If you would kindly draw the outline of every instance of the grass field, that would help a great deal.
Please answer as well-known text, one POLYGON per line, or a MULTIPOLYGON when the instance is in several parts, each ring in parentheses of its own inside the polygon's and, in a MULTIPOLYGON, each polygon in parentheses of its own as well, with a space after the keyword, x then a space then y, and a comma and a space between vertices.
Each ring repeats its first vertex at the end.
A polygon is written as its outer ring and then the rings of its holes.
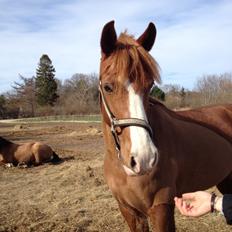
MULTIPOLYGON (((119 211, 116 203, 104 181, 103 172, 104 147, 100 123, 78 123, 74 122, 34 123, 27 122, 23 127, 18 127, 16 123, 0 123, 0 135, 19 143, 31 141, 42 141, 47 143, 63 158, 64 162, 60 164, 56 165, 47 164, 36 167, 26 169, 16 168, 6 168, 0 165, 0 232, 37 232, 44 231, 48 232, 52 231, 57 232, 124 232, 129 231, 119 211)), ((214 213, 195 219, 183 217, 177 211, 175 215, 176 221, 177 232, 227 232, 231 231, 231 227, 226 225, 225 221, 222 215, 214 213)))

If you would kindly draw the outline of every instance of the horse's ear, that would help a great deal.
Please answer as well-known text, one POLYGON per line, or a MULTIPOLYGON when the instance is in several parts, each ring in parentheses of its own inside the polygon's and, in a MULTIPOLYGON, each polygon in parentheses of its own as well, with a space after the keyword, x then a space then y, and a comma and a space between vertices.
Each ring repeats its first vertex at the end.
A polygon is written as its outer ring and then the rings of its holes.
POLYGON ((117 37, 116 32, 114 26, 114 21, 109 21, 104 27, 102 31, 101 40, 100 42, 102 51, 104 54, 109 55, 111 53, 112 53, 115 48, 117 40, 117 37))
POLYGON ((156 29, 155 25, 151 22, 150 22, 147 28, 143 34, 137 39, 137 41, 140 45, 144 47, 145 50, 150 51, 155 41, 156 35, 156 29))

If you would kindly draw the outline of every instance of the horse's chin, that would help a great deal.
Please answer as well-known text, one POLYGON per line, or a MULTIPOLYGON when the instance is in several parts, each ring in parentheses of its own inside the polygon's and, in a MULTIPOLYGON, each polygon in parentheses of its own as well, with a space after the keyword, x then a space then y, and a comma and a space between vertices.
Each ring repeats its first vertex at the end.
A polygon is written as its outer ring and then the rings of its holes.
POLYGON ((132 170, 131 169, 124 165, 122 165, 124 169, 124 170, 128 176, 139 176, 147 174, 145 173, 137 173, 132 170))

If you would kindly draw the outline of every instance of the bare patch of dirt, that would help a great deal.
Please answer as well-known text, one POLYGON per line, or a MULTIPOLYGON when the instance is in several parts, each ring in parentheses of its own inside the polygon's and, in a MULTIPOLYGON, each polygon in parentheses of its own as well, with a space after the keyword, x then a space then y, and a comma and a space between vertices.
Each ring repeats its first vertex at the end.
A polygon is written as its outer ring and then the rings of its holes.
MULTIPOLYGON (((11 231, 24 232, 52 231, 61 232, 83 232, 90 231, 92 232, 103 231, 125 232, 129 230, 118 209, 117 204, 104 181, 103 174, 103 156, 104 151, 101 124, 97 123, 57 123, 29 124, 25 127, 19 128, 15 128, 15 124, 0 124, 0 135, 18 143, 22 143, 32 141, 42 141, 52 146, 56 153, 65 161, 57 165, 46 164, 36 167, 23 169, 14 167, 9 169, 0 165, 0 232, 13 232, 11 231)), ((197 219, 185 218, 176 213, 176 221, 177 231, 181 232, 188 231, 192 232, 207 231, 231 231, 231 227, 226 226, 223 216, 216 214, 211 214, 197 219)))

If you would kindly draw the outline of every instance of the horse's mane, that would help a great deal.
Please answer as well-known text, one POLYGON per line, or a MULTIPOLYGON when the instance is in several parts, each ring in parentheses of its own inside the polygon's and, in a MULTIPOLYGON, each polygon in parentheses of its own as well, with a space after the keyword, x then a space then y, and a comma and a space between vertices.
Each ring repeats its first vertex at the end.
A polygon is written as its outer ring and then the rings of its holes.
POLYGON ((150 78, 156 82, 160 82, 160 78, 159 67, 157 63, 149 53, 140 45, 138 43, 134 38, 134 37, 129 35, 125 32, 121 33, 118 39, 115 50, 109 58, 110 60, 109 64, 114 64, 114 70, 122 79, 123 83, 127 77, 130 81, 135 83, 135 87, 137 88, 145 87, 148 83, 147 78, 150 78))
POLYGON ((13 144, 12 142, 2 137, 0 137, 0 149, 3 147, 13 144))
POLYGON ((157 105, 159 106, 172 117, 177 119, 180 120, 197 124, 202 126, 213 131, 218 134, 224 138, 232 144, 232 137, 224 132, 224 131, 213 125, 205 122, 199 121, 196 119, 190 118, 190 117, 178 114, 176 112, 169 109, 163 104, 157 100, 151 97, 149 97, 149 101, 151 105, 157 105))

